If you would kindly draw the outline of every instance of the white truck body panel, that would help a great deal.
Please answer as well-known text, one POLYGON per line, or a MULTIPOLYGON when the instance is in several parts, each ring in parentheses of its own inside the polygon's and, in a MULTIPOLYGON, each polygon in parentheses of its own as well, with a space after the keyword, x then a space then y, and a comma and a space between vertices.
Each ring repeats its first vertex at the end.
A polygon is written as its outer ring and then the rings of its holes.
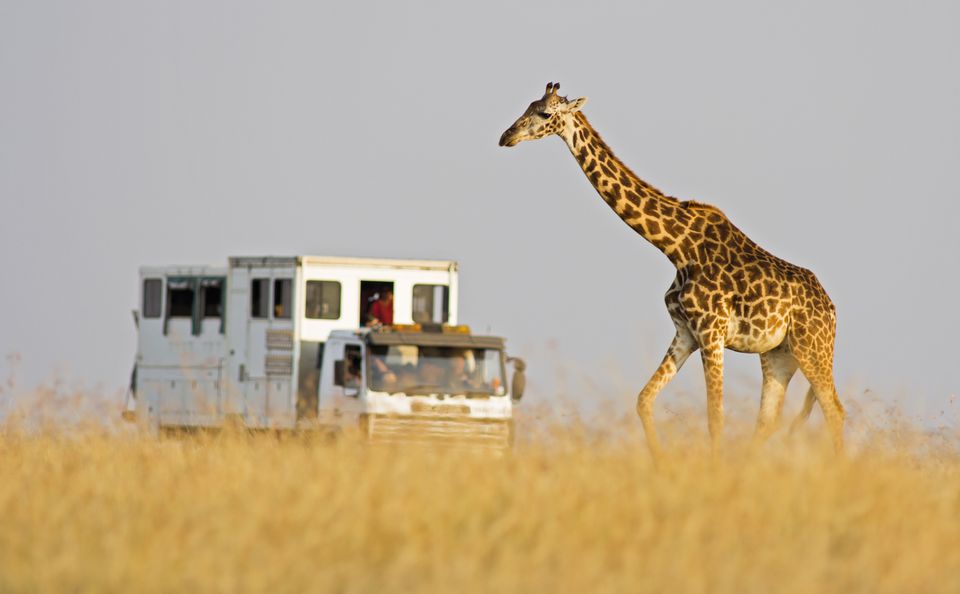
MULTIPOLYGON (((141 296, 138 318, 137 358, 128 409, 154 427, 216 427, 231 419, 253 428, 294 429, 307 418, 334 425, 357 425, 362 419, 406 417, 428 418, 421 412, 438 410, 454 401, 433 396, 410 397, 369 391, 364 377, 359 391, 333 385, 333 362, 343 359, 345 345, 363 346, 363 325, 373 292, 393 288, 393 324, 432 323, 458 324, 458 263, 445 260, 403 260, 300 256, 296 257, 233 257, 226 266, 146 266, 139 268, 141 296)), ((461 399, 464 417, 509 421, 513 413, 510 397, 461 399)), ((435 427, 449 427, 450 418, 435 427)))

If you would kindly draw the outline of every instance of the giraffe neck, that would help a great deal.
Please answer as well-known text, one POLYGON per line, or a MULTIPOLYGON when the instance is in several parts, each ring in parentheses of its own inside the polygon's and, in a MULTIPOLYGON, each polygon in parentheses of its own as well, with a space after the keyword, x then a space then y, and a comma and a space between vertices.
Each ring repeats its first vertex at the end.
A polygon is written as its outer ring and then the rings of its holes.
POLYGON ((680 267, 688 261, 689 246, 683 241, 693 218, 678 200, 667 196, 638 177, 617 158, 581 112, 576 112, 573 117, 573 125, 565 127, 561 135, 587 177, 603 199, 623 221, 666 255, 676 267, 680 267))

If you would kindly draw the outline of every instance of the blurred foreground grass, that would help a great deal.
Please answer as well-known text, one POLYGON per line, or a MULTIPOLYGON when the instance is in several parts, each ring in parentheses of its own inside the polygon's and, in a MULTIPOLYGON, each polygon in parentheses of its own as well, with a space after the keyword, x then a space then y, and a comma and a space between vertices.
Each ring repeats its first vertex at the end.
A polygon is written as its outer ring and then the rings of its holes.
POLYGON ((748 457, 734 446, 726 459, 712 463, 699 437, 672 442, 669 461, 655 470, 636 431, 592 433, 570 422, 542 428, 501 459, 455 451, 369 447, 348 436, 331 443, 305 438, 224 434, 170 438, 100 430, 0 432, 0 592, 535 592, 960 592, 960 458, 951 448, 933 448, 900 430, 840 460, 833 457, 818 438, 778 439, 759 456, 748 457))

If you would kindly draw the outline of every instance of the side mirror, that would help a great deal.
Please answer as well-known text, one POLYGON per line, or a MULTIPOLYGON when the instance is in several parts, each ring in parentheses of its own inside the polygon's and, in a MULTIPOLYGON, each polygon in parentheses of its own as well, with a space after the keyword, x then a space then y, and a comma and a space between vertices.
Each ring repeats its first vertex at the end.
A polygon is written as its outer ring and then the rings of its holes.
POLYGON ((513 401, 518 401, 522 398, 525 388, 525 374, 526 364, 522 359, 515 357, 510 358, 514 365, 514 372, 511 384, 511 397, 513 401))
POLYGON ((333 381, 334 385, 339 386, 344 386, 344 381, 345 365, 346 361, 341 359, 334 362, 334 377, 333 381))

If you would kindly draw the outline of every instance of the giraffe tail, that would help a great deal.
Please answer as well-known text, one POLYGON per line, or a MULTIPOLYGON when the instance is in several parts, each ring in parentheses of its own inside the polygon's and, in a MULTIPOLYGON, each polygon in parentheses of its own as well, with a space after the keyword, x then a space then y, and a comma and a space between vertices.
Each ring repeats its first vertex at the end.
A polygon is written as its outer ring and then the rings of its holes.
POLYGON ((792 434, 804 423, 811 414, 813 406, 816 401, 816 397, 813 388, 810 386, 806 394, 802 410, 797 416, 791 424, 789 432, 792 434))

